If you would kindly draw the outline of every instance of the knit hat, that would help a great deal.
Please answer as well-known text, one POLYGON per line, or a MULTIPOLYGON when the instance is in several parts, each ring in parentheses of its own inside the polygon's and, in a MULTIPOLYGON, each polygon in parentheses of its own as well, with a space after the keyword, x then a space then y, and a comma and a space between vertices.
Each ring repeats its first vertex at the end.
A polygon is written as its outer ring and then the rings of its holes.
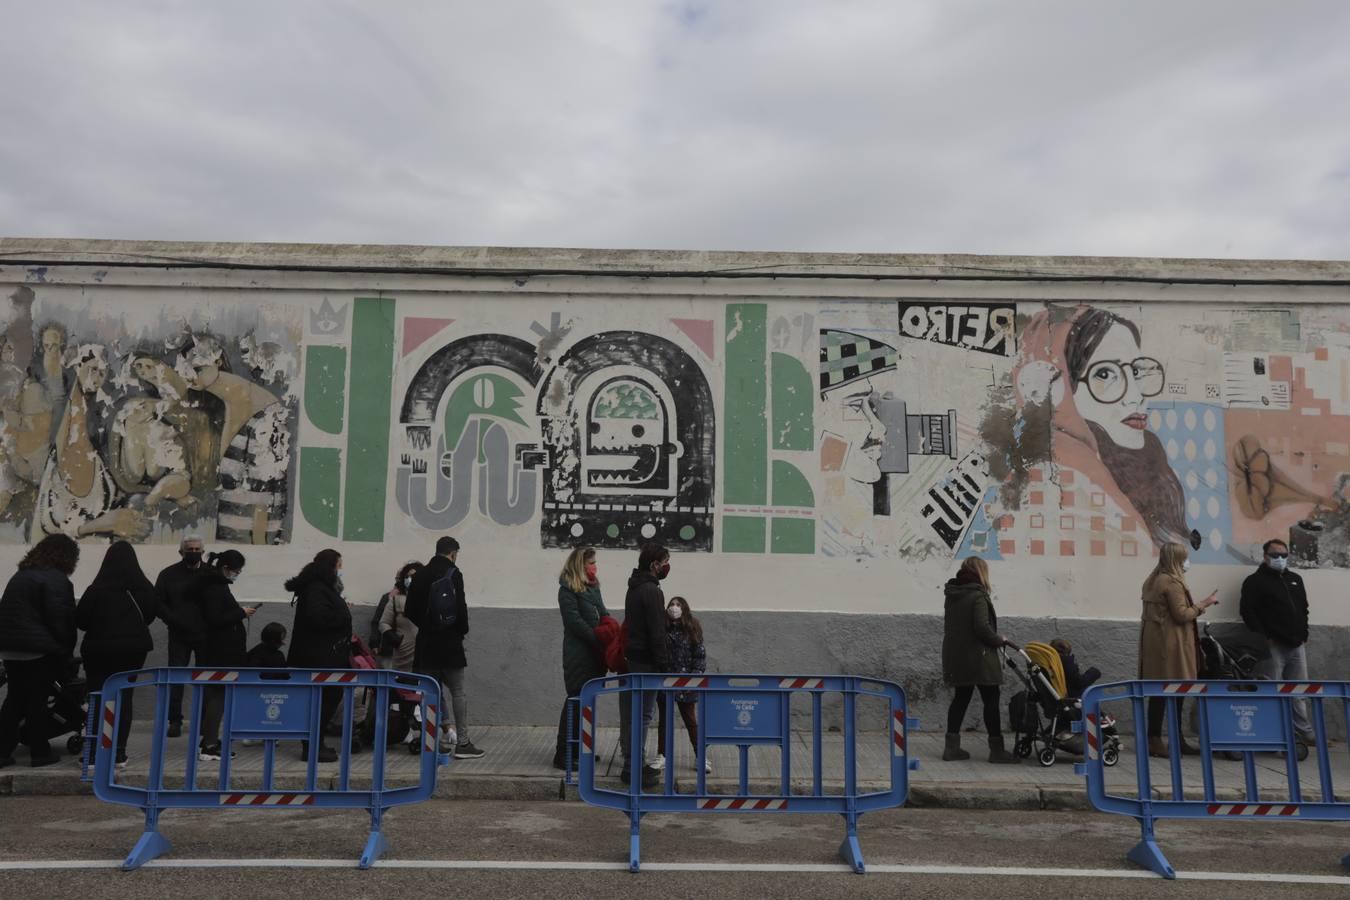
POLYGON ((820 333, 820 389, 822 396, 829 391, 882 372, 896 369, 900 355, 894 347, 867 337, 843 331, 823 329, 820 333))

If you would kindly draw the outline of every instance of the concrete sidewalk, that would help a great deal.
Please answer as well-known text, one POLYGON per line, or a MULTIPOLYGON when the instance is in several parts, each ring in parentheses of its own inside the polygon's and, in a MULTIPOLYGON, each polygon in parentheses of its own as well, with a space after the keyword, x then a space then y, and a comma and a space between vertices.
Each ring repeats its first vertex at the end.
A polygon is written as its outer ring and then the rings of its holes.
MULTIPOLYGON (((1062 755, 1054 767, 1042 767, 1032 760, 1016 766, 987 764, 983 734, 964 735, 972 761, 942 762, 942 734, 910 732, 910 754, 921 766, 910 774, 909 806, 979 809, 1087 809, 1084 780, 1073 772, 1074 757, 1062 755)), ((551 767, 556 731, 547 727, 483 726, 473 729, 473 741, 487 753, 479 760, 455 760, 439 773, 436 796, 465 799, 544 800, 575 796, 575 787, 562 788, 561 772, 551 767)), ((29 768, 22 748, 16 765, 0 771, 0 795, 56 795, 90 793, 90 785, 80 782, 77 759, 37 770, 29 768)), ((862 789, 879 790, 886 788, 889 754, 888 733, 863 733, 857 747, 858 781, 862 789)), ((778 752, 752 748, 748 761, 751 792, 776 792, 782 775, 778 752)), ((1255 756, 1261 800, 1288 800, 1285 761, 1269 753, 1255 756)), ((707 779, 709 793, 736 794, 738 763, 736 747, 710 747, 713 774, 707 779)), ((247 791, 261 788, 262 748, 237 746, 230 789, 247 791)), ((286 790, 304 789, 306 766, 298 758, 298 744, 283 744, 277 750, 274 788, 286 790)), ((842 736, 833 732, 822 737, 821 764, 825 793, 843 792, 842 736)), ((1242 763, 1215 758, 1213 765, 1217 799, 1231 801, 1245 798, 1242 763)), ((129 750, 131 762, 118 779, 131 786, 145 786, 148 774, 149 735, 134 729, 129 750)), ((597 779, 618 790, 617 729, 599 729, 597 779)), ((809 737, 801 737, 793 746, 790 763, 794 794, 810 791, 813 760, 809 737)), ((397 787, 417 783, 417 757, 393 746, 385 757, 388 783, 397 787)), ((1117 767, 1108 770, 1107 784, 1113 793, 1134 795, 1136 783, 1135 761, 1127 746, 1117 767)), ((1342 798, 1350 794, 1350 755, 1339 741, 1331 749, 1333 790, 1342 798)), ((167 788, 182 785, 187 739, 171 739, 165 767, 167 788)), ((694 790, 693 754, 682 730, 674 763, 681 790, 694 790)), ((1320 778, 1315 755, 1299 766, 1305 801, 1320 798, 1320 778)), ((1199 799, 1203 783, 1199 759, 1187 757, 1182 768, 1185 796, 1199 799)), ((1149 760, 1154 796, 1171 795, 1171 777, 1166 760, 1149 760)), ((373 755, 368 752, 351 757, 351 786, 369 786, 373 755)), ((340 766, 335 763, 318 766, 318 786, 336 786, 340 766)), ((217 764, 199 763, 198 786, 205 787, 217 764)))

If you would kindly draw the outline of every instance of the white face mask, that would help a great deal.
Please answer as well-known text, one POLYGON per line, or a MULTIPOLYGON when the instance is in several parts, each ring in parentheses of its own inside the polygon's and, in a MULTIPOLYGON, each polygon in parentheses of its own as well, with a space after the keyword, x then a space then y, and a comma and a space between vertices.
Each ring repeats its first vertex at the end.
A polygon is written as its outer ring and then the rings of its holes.
POLYGON ((1268 563, 1268 564, 1274 571, 1279 572, 1285 571, 1288 565, 1288 558, 1271 558, 1268 563))
POLYGON ((412 576, 406 576, 403 581, 403 586, 405 590, 409 589, 411 585, 412 581, 412 576))
POLYGON ((1190 563, 1189 559, 1184 559, 1181 565, 1181 570, 1184 572, 1188 572, 1190 568, 1190 563))
POLYGON ((668 616, 673 620, 678 621, 682 615, 682 609, 677 605, 673 605, 667 608, 668 616))

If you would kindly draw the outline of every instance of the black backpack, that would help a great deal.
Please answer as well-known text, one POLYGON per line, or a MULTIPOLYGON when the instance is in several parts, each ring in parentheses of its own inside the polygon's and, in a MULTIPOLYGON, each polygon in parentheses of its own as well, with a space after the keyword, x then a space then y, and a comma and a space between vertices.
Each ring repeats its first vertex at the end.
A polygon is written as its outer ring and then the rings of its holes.
POLYGON ((432 583, 430 587, 427 613, 425 626, 434 632, 449 630, 456 624, 459 605, 461 598, 454 576, 459 572, 453 565, 443 577, 432 583))

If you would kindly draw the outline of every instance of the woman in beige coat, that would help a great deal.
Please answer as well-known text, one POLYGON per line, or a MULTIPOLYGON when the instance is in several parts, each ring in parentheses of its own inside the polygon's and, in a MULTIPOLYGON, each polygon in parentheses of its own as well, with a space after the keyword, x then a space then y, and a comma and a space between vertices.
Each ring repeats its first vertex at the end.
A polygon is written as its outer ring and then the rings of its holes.
MULTIPOLYGON (((1217 590, 1199 602, 1193 601, 1185 581, 1185 572, 1189 569, 1188 549, 1180 543, 1166 543, 1161 549, 1158 564, 1143 585, 1141 626, 1139 648, 1139 679, 1186 681, 1198 679, 1198 635, 1196 621, 1209 607, 1217 603, 1217 590)), ((1156 697, 1148 700, 1148 748, 1151 756, 1168 757, 1168 746, 1162 737, 1162 726, 1166 708, 1166 698, 1156 697)), ((1185 742, 1183 736, 1175 735, 1184 753, 1194 755, 1199 751, 1185 742)))

